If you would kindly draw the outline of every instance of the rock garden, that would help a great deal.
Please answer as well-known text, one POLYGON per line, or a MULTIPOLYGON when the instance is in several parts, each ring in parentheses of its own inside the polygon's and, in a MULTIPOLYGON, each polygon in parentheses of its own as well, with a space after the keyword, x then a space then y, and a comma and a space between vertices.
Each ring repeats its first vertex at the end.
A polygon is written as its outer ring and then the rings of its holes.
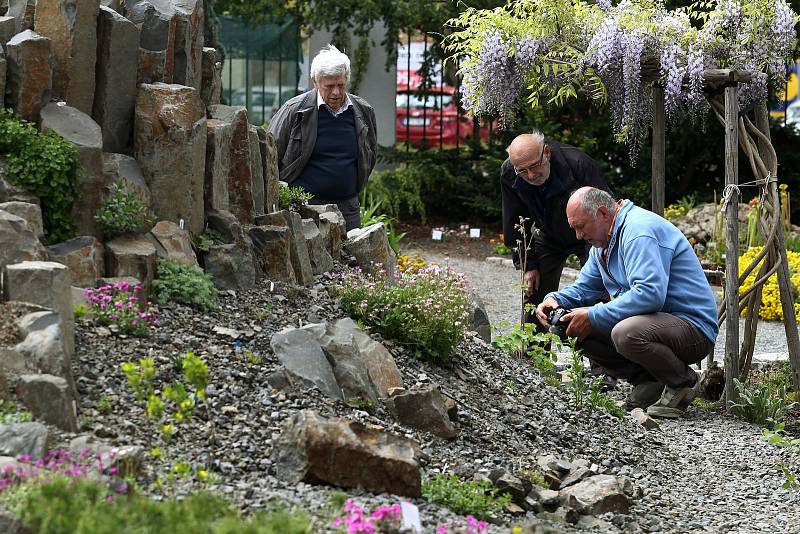
MULTIPOLYGON (((500 286, 514 290, 515 273, 501 261, 485 261, 480 248, 496 245, 453 233, 433 247, 424 239, 404 239, 400 227, 365 199, 361 229, 348 231, 336 205, 309 205, 303 192, 279 182, 275 143, 262 127, 249 125, 246 108, 220 105, 219 65, 214 48, 204 47, 204 2, 12 0, 0 3, 0 104, 0 119, 0 533, 199 532, 330 533, 763 532, 794 532, 800 524, 800 445, 792 401, 798 400, 788 364, 754 368, 731 413, 721 403, 718 377, 680 420, 657 422, 640 410, 628 413, 619 407, 630 386, 606 393, 589 375, 588 364, 573 341, 540 334, 501 315, 518 313, 516 300, 496 298, 500 286), (465 259, 479 265, 466 274, 457 267, 465 259)), ((701 207, 674 219, 711 262, 712 239, 701 207)), ((763 319, 781 311, 764 289, 763 319)))

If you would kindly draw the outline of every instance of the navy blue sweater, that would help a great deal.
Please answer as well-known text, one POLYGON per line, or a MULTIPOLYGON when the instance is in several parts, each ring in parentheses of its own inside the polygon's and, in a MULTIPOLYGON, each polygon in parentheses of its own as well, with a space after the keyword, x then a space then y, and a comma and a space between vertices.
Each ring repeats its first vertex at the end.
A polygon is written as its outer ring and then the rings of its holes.
POLYGON ((357 167, 358 151, 354 115, 352 106, 335 118, 324 106, 318 111, 317 139, 311 157, 301 174, 292 184, 292 186, 301 186, 319 200, 340 201, 357 196, 357 167))

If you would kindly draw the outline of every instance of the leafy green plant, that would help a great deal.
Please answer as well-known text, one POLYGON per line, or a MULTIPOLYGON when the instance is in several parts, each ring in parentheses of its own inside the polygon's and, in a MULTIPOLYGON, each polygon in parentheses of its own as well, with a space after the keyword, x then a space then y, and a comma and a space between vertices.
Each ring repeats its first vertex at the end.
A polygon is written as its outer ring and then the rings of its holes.
POLYGON ((800 438, 793 438, 785 436, 785 423, 779 423, 771 430, 766 428, 762 429, 762 439, 773 445, 780 447, 800 447, 800 438))
POLYGON ((200 252, 207 252, 210 250, 210 246, 217 244, 224 244, 225 240, 221 234, 210 228, 207 228, 200 234, 192 236, 192 244, 195 249, 200 252))
POLYGON ((131 534, 143 532, 202 532, 216 534, 237 532, 255 534, 306 534, 310 532, 309 519, 306 513, 298 510, 278 509, 256 513, 249 519, 243 519, 233 506, 219 496, 204 492, 191 495, 181 500, 170 499, 158 502, 141 495, 121 495, 94 481, 85 479, 70 480, 58 476, 45 483, 32 486, 22 495, 13 511, 27 530, 41 534, 131 534))
POLYGON ((114 183, 108 187, 108 194, 101 198, 101 205, 94 217, 105 236, 111 237, 127 233, 143 231, 148 229, 155 221, 155 217, 150 211, 148 206, 142 202, 134 191, 129 191, 125 183, 121 180, 114 183))
POLYGON ((106 396, 102 396, 99 400, 97 404, 97 409, 100 414, 107 415, 113 413, 113 405, 110 399, 106 396))
POLYGON ((517 323, 507 334, 497 334, 498 330, 507 326, 506 321, 495 325, 495 334, 492 340, 493 346, 519 358, 526 355, 530 358, 534 366, 550 385, 559 386, 555 368, 555 363, 557 358, 556 351, 562 344, 560 337, 550 333, 537 333, 535 327, 532 323, 517 323))
POLYGON ((288 209, 296 212, 302 205, 306 205, 313 198, 313 194, 307 192, 301 187, 282 187, 279 188, 279 205, 280 209, 288 209))
POLYGON ((786 489, 791 489, 800 490, 800 482, 798 482, 798 478, 796 473, 789 469, 784 463, 779 463, 774 466, 777 471, 784 475, 785 481, 782 487, 786 489))
POLYGON ((248 363, 252 365, 260 365, 262 362, 262 357, 256 354, 252 351, 248 349, 245 349, 244 354, 245 354, 245 358, 248 363))
POLYGON ((157 277, 153 283, 153 290, 157 301, 162 304, 174 301, 192 306, 202 310, 209 310, 216 307, 217 291, 213 283, 212 277, 197 266, 188 265, 169 260, 162 260, 158 262, 157 277))
POLYGON ((787 404, 786 399, 786 388, 782 386, 776 386, 767 381, 757 384, 742 383, 734 377, 734 382, 738 392, 739 398, 737 402, 732 405, 734 412, 740 417, 750 422, 756 423, 774 429, 782 420, 787 411, 793 407, 795 403, 787 404))
POLYGON ((375 201, 372 195, 362 195, 363 199, 361 202, 360 215, 360 222, 362 227, 366 227, 378 223, 383 223, 387 233, 388 243, 397 256, 401 255, 400 242, 407 233, 402 233, 398 234, 394 225, 395 219, 379 211, 382 205, 382 201, 375 201))
POLYGON ((567 372, 570 379, 569 387, 573 395, 573 406, 577 409, 581 408, 585 405, 586 387, 585 381, 588 375, 583 359, 583 351, 577 347, 575 338, 570 338, 571 355, 570 356, 570 366, 567 372))
POLYGON ((486 481, 463 481, 455 475, 449 476, 440 475, 422 481, 422 495, 427 501, 445 506, 457 514, 465 515, 469 514, 480 519, 487 519, 500 513, 511 501, 511 497, 507 494, 498 494, 498 490, 486 481))
POLYGON ((367 273, 357 270, 348 270, 337 277, 336 292, 341 301, 342 307, 352 318, 374 329, 384 337, 393 339, 409 347, 417 356, 440 363, 448 361, 456 344, 463 340, 471 311, 469 298, 464 277, 449 268, 436 265, 428 265, 418 270, 398 273, 396 279, 382 269, 376 273, 367 273))
POLYGON ((73 309, 74 318, 77 322, 81 320, 89 314, 89 307, 83 304, 78 304, 73 309))
POLYGON ((620 419, 625 417, 626 411, 616 403, 613 399, 602 392, 603 376, 597 376, 592 382, 589 391, 588 404, 589 410, 601 409, 620 419))
POLYGON ((205 389, 208 385, 209 375, 207 364, 192 352, 187 352, 180 361, 183 374, 183 382, 175 381, 162 387, 160 396, 156 394, 155 381, 157 371, 152 358, 141 358, 138 364, 130 361, 122 363, 121 368, 127 379, 130 387, 139 401, 145 402, 145 411, 147 418, 158 425, 163 441, 168 443, 177 430, 176 425, 192 417, 197 400, 205 400, 205 389), (191 385, 191 390, 186 388, 191 385))
POLYGON ((4 400, 0 400, 0 424, 9 424, 29 422, 32 421, 32 414, 27 411, 19 410, 16 404, 12 401, 4 400))
POLYGON ((0 109, 0 156, 5 157, 6 165, 5 172, 12 183, 39 197, 42 209, 43 221, 47 243, 56 243, 73 237, 72 206, 78 195, 76 184, 82 171, 75 148, 71 143, 52 131, 40 133, 33 124, 18 118, 9 110, 0 109))
POLYGON ((513 252, 513 250, 502 243, 498 243, 493 249, 493 253, 504 256, 507 255, 511 255, 513 252))

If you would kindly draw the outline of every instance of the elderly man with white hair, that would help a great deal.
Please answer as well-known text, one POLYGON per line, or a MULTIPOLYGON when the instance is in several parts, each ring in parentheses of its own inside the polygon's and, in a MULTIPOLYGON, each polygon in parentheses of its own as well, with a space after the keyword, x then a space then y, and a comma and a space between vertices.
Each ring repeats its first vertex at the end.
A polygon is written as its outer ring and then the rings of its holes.
POLYGON ((348 231, 360 227, 360 209, 358 195, 365 185, 376 161, 376 123, 374 110, 366 100, 347 92, 351 72, 349 58, 331 44, 322 48, 311 63, 311 77, 315 88, 289 100, 278 110, 270 122, 269 131, 276 140, 280 179, 293 186, 299 186, 314 196, 311 202, 315 204, 336 203, 345 218, 348 231))

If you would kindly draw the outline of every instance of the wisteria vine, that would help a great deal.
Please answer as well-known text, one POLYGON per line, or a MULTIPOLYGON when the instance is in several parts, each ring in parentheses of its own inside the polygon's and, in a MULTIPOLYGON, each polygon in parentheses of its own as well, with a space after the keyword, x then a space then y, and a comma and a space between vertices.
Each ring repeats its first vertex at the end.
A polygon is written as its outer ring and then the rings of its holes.
POLYGON ((663 86, 666 114, 671 124, 684 115, 702 118, 709 108, 704 93, 704 74, 707 69, 724 68, 752 73, 751 82, 739 84, 739 103, 744 109, 766 98, 771 84, 783 83, 788 63, 796 46, 795 25, 799 19, 785 0, 703 0, 688 8, 668 10, 662 0, 598 0, 594 3, 571 0, 520 0, 492 10, 468 10, 450 22, 458 30, 449 37, 447 45, 461 68, 464 105, 478 115, 499 116, 505 123, 513 119, 514 109, 524 95, 535 106, 542 97, 557 104, 582 92, 609 104, 616 139, 629 143, 634 158, 652 122, 652 83, 663 86))

